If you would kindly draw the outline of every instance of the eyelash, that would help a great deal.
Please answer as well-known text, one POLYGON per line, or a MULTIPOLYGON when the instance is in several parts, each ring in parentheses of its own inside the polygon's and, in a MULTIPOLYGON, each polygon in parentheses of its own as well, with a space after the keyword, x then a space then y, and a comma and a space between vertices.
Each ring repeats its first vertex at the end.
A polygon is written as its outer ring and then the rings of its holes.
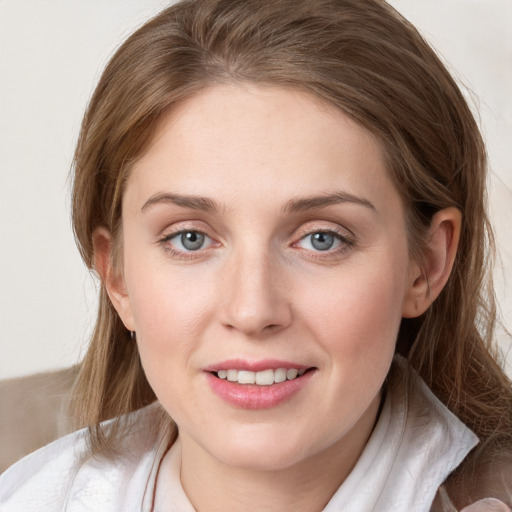
MULTIPOLYGON (((351 250, 355 245, 355 240, 352 236, 348 236, 333 229, 313 229, 303 231, 297 241, 291 244, 291 246, 308 252, 310 257, 320 259, 326 259, 335 256, 340 256, 351 250), (301 249, 298 244, 308 238, 316 234, 321 234, 333 236, 341 245, 333 249, 319 250, 301 249)), ((183 228, 168 234, 157 241, 172 257, 183 259, 195 259, 206 250, 211 247, 221 245, 217 242, 203 230, 195 228, 183 228), (169 242, 186 233, 195 233, 208 238, 211 242, 208 247, 196 250, 182 251, 173 247, 169 242)))
POLYGON ((302 232, 298 241, 293 243, 292 246, 296 246, 301 242, 314 235, 321 234, 333 236, 340 244, 339 246, 333 249, 319 250, 315 250, 303 249, 309 253, 310 257, 320 259, 325 259, 343 255, 353 249, 356 243, 355 238, 341 233, 334 229, 313 229, 302 232))

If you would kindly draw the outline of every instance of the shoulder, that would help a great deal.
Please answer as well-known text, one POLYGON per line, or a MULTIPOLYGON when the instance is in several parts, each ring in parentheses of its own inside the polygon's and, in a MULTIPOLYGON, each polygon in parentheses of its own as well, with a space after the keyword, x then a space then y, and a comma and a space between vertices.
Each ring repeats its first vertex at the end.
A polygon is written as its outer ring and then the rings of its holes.
POLYGON ((492 446, 484 445, 474 450, 454 473, 447 479, 440 493, 448 498, 461 509, 465 506, 464 512, 493 510, 500 511, 509 511, 512 507, 512 446, 492 446), (484 504, 488 499, 491 505, 484 509, 484 504), (480 508, 476 508, 478 503, 480 508))
POLYGON ((492 441, 480 442, 473 432, 442 404, 416 373, 401 358, 397 358, 391 373, 391 386, 395 386, 395 395, 402 390, 407 390, 407 420, 408 428, 403 437, 407 451, 407 463, 409 467, 412 455, 419 453, 419 458, 426 464, 421 471, 423 481, 440 462, 443 469, 437 476, 437 481, 431 481, 434 492, 439 488, 432 506, 432 512, 453 512, 457 510, 466 512, 509 511, 512 506, 512 446, 509 435, 499 438, 495 436, 492 441), (411 435, 407 439, 407 430, 411 435))
POLYGON ((379 464, 371 466, 372 472, 377 466, 382 474, 381 489, 378 500, 372 510, 429 510, 438 488, 457 467, 478 443, 478 438, 436 398, 420 377, 405 360, 397 356, 394 360, 386 385, 386 397, 379 421, 367 446, 375 440, 385 424, 385 432, 379 440, 379 464))
POLYGON ((42 511, 59 510, 58 506, 64 503, 68 485, 79 464, 81 457, 86 452, 86 432, 82 430, 68 435, 42 448, 20 460, 4 472, 0 477, 0 510, 7 512, 11 510, 42 511))
POLYGON ((167 443, 165 433, 157 432, 153 427, 159 408, 157 404, 153 404, 141 410, 126 416, 127 428, 119 445, 120 455, 114 459, 91 457, 88 445, 87 430, 81 430, 64 437, 29 455, 15 464, 0 476, 0 512, 55 512, 65 510, 93 510, 97 512, 120 510, 141 510, 140 506, 160 452, 167 443))

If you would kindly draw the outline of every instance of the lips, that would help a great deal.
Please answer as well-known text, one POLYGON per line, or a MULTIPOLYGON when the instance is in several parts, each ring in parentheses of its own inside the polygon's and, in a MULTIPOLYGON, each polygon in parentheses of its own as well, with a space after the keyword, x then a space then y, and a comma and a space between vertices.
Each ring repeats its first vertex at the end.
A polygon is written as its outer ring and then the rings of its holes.
POLYGON ((297 362, 275 359, 268 359, 253 361, 238 358, 236 359, 231 359, 216 363, 203 368, 204 371, 213 372, 217 372, 220 370, 236 369, 257 372, 270 369, 275 370, 282 368, 289 369, 306 370, 312 367, 297 362))
POLYGON ((213 392, 229 404, 239 408, 252 409, 265 409, 274 407, 289 399, 299 392, 307 383, 315 372, 316 368, 295 363, 280 361, 268 361, 250 362, 238 360, 231 360, 209 367, 205 370, 209 385, 213 392))

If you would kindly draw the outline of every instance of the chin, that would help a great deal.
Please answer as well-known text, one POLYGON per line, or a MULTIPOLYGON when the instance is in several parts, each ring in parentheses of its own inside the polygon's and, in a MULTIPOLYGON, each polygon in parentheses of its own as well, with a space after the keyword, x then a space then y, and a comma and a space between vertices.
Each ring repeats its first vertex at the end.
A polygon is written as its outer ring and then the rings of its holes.
POLYGON ((261 448, 250 453, 237 451, 227 454, 222 454, 220 461, 224 464, 242 470, 268 472, 275 472, 288 469, 301 461, 302 457, 296 453, 292 452, 287 452, 271 453, 265 448, 261 448))
POLYGON ((210 453, 221 462, 229 466, 245 470, 260 471, 278 471, 287 469, 301 462, 313 454, 311 444, 299 440, 298 436, 291 437, 280 432, 274 434, 260 435, 241 435, 225 436, 221 442, 209 444, 215 447, 210 453))

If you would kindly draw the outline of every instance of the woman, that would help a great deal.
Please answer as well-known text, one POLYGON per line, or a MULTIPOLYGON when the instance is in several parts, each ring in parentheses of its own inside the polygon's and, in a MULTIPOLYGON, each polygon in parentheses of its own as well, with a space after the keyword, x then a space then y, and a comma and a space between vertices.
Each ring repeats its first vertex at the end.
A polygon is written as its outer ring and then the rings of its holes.
POLYGON ((131 36, 112 58, 98 85, 85 116, 75 158, 73 222, 83 260, 100 275, 102 285, 97 325, 75 388, 78 418, 90 429, 60 440, 13 467, 2 479, 1 510, 282 510, 417 511, 438 510, 508 510, 511 504, 512 389, 491 353, 494 310, 485 249, 492 241, 485 211, 485 152, 477 126, 457 86, 436 56, 411 26, 383 1, 329 0, 191 0, 165 10, 131 36))

